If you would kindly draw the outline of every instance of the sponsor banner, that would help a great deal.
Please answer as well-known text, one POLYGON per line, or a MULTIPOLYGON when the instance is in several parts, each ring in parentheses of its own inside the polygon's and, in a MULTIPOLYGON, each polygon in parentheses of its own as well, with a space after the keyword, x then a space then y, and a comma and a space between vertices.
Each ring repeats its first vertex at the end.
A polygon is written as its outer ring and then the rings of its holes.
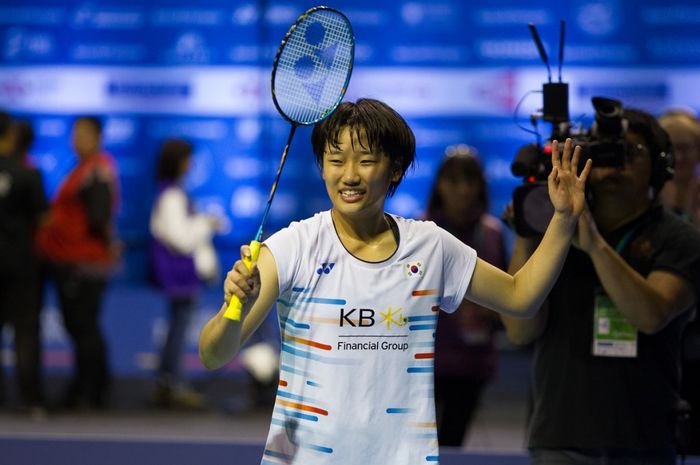
MULTIPOLYGON (((166 67, 126 68, 33 66, 0 68, 0 105, 13 111, 45 113, 98 113, 173 114, 215 116, 276 115, 269 93, 269 69, 253 67, 187 67, 174 69, 166 67)), ((510 116, 519 100, 529 92, 538 92, 547 76, 543 67, 457 69, 398 67, 379 67, 358 69, 354 73, 345 99, 371 96, 384 100, 408 117, 481 116, 510 116)), ((591 96, 602 95, 621 99, 628 104, 656 111, 667 106, 680 104, 700 108, 700 91, 691 84, 700 78, 700 68, 673 69, 651 68, 636 69, 568 67, 563 74, 570 87, 570 105, 572 114, 589 113, 591 96)), ((541 107, 541 97, 534 95, 524 101, 521 110, 527 116, 541 107)))

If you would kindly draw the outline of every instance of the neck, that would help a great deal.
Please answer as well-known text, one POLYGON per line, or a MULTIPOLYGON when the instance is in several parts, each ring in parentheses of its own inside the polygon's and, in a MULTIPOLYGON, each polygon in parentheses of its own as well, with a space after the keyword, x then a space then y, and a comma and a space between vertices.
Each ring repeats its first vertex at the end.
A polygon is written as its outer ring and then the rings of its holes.
POLYGON ((389 221, 384 215, 383 211, 379 214, 363 219, 349 218, 340 214, 333 209, 331 213, 339 240, 350 254, 359 259, 369 262, 381 262, 390 258, 396 251, 398 247, 398 238, 394 236, 389 221))
POLYGON ((444 212, 444 218, 451 226, 461 230, 472 228, 479 221, 484 211, 480 208, 473 208, 467 211, 462 211, 458 212, 446 210, 444 212))
POLYGON ((340 213, 336 210, 332 208, 331 213, 336 230, 342 239, 344 237, 349 239, 361 241, 370 241, 390 229, 388 222, 383 212, 373 213, 359 217, 349 217, 340 213))

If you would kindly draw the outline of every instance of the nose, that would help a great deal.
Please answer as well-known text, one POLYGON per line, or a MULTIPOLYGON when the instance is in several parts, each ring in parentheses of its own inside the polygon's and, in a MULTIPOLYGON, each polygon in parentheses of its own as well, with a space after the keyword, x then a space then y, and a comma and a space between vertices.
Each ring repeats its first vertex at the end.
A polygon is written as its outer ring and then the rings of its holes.
POLYGON ((343 174, 343 183, 351 185, 358 184, 360 180, 356 164, 351 162, 345 164, 343 174))

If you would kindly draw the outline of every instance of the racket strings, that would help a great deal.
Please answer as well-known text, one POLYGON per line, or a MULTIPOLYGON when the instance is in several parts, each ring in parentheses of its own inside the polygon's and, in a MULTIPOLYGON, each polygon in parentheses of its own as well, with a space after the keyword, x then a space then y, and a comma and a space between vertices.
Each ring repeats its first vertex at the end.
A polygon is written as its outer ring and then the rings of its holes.
POLYGON ((288 118, 301 124, 309 124, 321 119, 336 106, 346 87, 353 60, 353 38, 351 28, 344 17, 331 11, 319 10, 310 14, 297 25, 285 42, 279 56, 273 84, 273 91, 281 110, 288 118), (315 33, 323 34, 318 43, 310 43, 306 35, 315 33))

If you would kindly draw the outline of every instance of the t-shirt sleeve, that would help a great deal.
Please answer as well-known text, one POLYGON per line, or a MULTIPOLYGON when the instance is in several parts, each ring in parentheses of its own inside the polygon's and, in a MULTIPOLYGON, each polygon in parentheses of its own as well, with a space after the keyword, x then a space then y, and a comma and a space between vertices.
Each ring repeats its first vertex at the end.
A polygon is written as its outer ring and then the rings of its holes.
POLYGON ((442 248, 443 260, 443 266, 444 286, 442 298, 440 304, 440 308, 449 313, 453 312, 458 308, 465 296, 474 272, 477 256, 475 250, 465 244, 442 228, 436 226, 438 238, 442 248))
POLYGON ((700 301, 700 235, 694 227, 688 224, 683 224, 683 227, 678 229, 673 235, 673 237, 666 240, 666 246, 661 248, 654 262, 652 269, 655 270, 671 272, 686 280, 695 293, 696 299, 696 303, 700 301))
POLYGON ((298 223, 293 223, 288 227, 283 229, 275 233, 264 241, 264 245, 269 249, 276 263, 280 296, 289 289, 293 284, 299 260, 301 243, 299 239, 300 235, 299 232, 298 223))

